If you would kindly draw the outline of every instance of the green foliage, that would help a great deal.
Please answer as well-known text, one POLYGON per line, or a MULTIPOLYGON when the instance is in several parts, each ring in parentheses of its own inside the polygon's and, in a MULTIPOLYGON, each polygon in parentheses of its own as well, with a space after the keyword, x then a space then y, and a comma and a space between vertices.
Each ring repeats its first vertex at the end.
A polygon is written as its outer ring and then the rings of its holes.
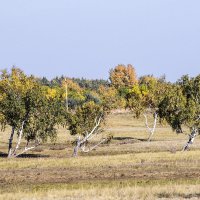
POLYGON ((178 132, 182 132, 182 130, 181 126, 183 123, 186 116, 185 109, 187 102, 187 101, 184 95, 183 94, 182 88, 179 86, 173 85, 168 91, 168 92, 164 98, 161 102, 159 106, 159 115, 161 119, 165 119, 172 128, 178 132))
POLYGON ((28 140, 39 140, 46 141, 49 136, 52 140, 56 138, 56 125, 63 122, 63 115, 65 107, 63 97, 63 91, 59 91, 48 87, 43 87, 39 84, 35 78, 31 76, 29 77, 24 74, 20 69, 14 68, 10 72, 5 71, 1 74, 0 81, 0 92, 1 96, 0 101, 0 116, 2 116, 1 122, 3 125, 7 124, 14 128, 18 134, 23 122, 25 122, 24 125, 23 136, 28 140))
POLYGON ((153 113, 157 112, 160 101, 161 102, 165 95, 167 91, 170 84, 160 79, 158 79, 152 76, 144 76, 140 78, 139 83, 130 88, 126 88, 125 99, 126 97, 126 107, 130 109, 135 115, 135 117, 139 118, 141 114, 147 110, 151 111, 153 113))
POLYGON ((24 129, 24 135, 27 140, 27 141, 40 139, 44 142, 46 142, 48 138, 48 137, 52 140, 50 141, 55 141, 57 136, 57 131, 56 126, 60 124, 64 126, 67 123, 65 122, 67 113, 66 112, 65 103, 63 99, 63 95, 61 90, 60 92, 59 89, 51 89, 43 87, 40 87, 40 89, 36 90, 34 96, 36 104, 34 108, 34 112, 32 112, 28 120, 24 129))
POLYGON ((186 125, 192 129, 194 127, 198 129, 200 129, 200 76, 198 76, 194 78, 190 78, 187 76, 183 76, 178 82, 171 87, 162 102, 160 103, 159 108, 159 114, 161 119, 165 119, 170 125, 172 128, 178 132, 182 132, 182 125, 186 125))
POLYGON ((87 102, 77 108, 74 112, 70 113, 69 114, 68 120, 70 133, 73 135, 80 134, 80 135, 84 135, 92 130, 94 126, 96 120, 100 117, 104 118, 104 113, 103 108, 100 104, 96 104, 92 101, 88 102, 87 102))
POLYGON ((57 77, 51 80, 49 80, 45 77, 41 78, 43 79, 38 79, 39 82, 43 85, 51 87, 56 87, 61 86, 63 82, 65 79, 69 79, 75 83, 81 88, 85 90, 89 90, 96 91, 98 90, 100 86, 109 87, 110 84, 108 80, 98 79, 91 80, 83 78, 69 78, 62 76, 61 77, 57 77))
POLYGON ((148 92, 147 88, 143 85, 135 84, 129 91, 127 95, 126 96, 127 102, 126 107, 130 109, 135 115, 135 117, 139 118, 141 114, 144 110, 145 109, 146 99, 148 92))
POLYGON ((110 85, 109 81, 108 80, 98 79, 90 80, 82 78, 81 79, 77 78, 72 78, 72 82, 73 81, 79 85, 79 86, 85 90, 89 90, 96 91, 102 86, 105 87, 109 87, 110 85))
POLYGON ((98 91, 99 97, 102 105, 105 112, 108 113, 112 110, 118 108, 123 107, 123 103, 124 103, 122 98, 120 98, 119 94, 118 96, 118 91, 113 87, 107 87, 101 86, 98 91))
POLYGON ((15 68, 13 68, 11 74, 10 74, 6 71, 5 71, 1 74, 0 85, 0 92, 1 96, 0 107, 0 112, 2 116, 3 114, 6 123, 11 126, 17 128, 15 129, 19 129, 21 124, 25 119, 27 115, 31 112, 33 101, 31 98, 32 97, 32 93, 37 86, 37 84, 34 79, 33 77, 26 77, 24 73, 20 70, 15 68))

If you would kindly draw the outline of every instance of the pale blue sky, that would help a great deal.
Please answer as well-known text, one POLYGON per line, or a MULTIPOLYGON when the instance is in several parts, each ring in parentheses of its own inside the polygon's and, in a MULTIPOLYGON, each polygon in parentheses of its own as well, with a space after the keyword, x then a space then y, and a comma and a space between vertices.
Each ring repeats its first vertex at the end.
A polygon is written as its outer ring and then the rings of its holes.
POLYGON ((197 75, 200 71, 200 0, 0 0, 0 69, 6 68, 15 65, 23 69, 26 73, 51 78, 57 75, 66 75, 72 77, 101 78, 108 78, 108 70, 118 64, 134 64, 138 75, 153 74, 156 76, 166 74, 168 80, 174 81, 184 74, 197 75))

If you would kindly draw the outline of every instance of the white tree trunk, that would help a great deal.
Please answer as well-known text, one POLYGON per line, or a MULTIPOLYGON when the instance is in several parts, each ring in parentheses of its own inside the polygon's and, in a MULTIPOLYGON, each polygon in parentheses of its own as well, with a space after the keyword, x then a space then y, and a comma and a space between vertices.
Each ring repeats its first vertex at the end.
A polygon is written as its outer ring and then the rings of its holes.
POLYGON ((95 124, 93 129, 89 133, 87 132, 85 136, 81 139, 81 137, 79 136, 76 141, 76 144, 73 151, 73 157, 76 157, 78 154, 79 149, 80 149, 84 152, 87 153, 98 147, 99 145, 106 141, 106 139, 104 139, 97 144, 92 147, 91 147, 86 150, 86 143, 99 133, 100 130, 98 129, 100 125, 102 118, 102 116, 101 116, 97 119, 95 119, 95 124))
POLYGON ((8 158, 11 157, 12 153, 12 144, 14 135, 15 129, 13 126, 12 129, 11 134, 9 140, 8 154, 8 158))
POLYGON ((154 113, 154 121, 153 128, 150 128, 148 124, 148 119, 146 114, 144 114, 145 120, 145 124, 149 133, 149 137, 148 137, 147 141, 150 142, 153 135, 154 135, 157 123, 158 114, 156 113, 154 113))
POLYGON ((73 157, 74 157, 78 156, 78 152, 81 145, 80 135, 77 139, 76 144, 75 148, 74 146, 73 157))
MULTIPOLYGON (((17 157, 22 154, 37 147, 39 144, 39 142, 36 142, 35 146, 29 147, 28 146, 28 141, 27 144, 23 151, 17 154, 17 150, 18 150, 21 143, 21 140, 23 135, 23 131, 26 119, 23 122, 22 121, 21 127, 19 131, 18 140, 15 148, 12 152, 12 144, 14 133, 14 128, 12 128, 12 132, 9 140, 9 150, 8 155, 9 159, 11 157, 17 157)), ((27 116, 26 118, 28 117, 28 113, 27 116)))
POLYGON ((193 128, 192 132, 189 136, 189 137, 188 141, 184 147, 183 150, 184 151, 188 150, 193 143, 195 139, 195 138, 198 134, 198 129, 197 128, 193 128))
POLYGON ((20 145, 23 133, 23 132, 25 121, 23 121, 21 127, 19 131, 18 141, 16 146, 12 154, 13 157, 16 153, 20 145))

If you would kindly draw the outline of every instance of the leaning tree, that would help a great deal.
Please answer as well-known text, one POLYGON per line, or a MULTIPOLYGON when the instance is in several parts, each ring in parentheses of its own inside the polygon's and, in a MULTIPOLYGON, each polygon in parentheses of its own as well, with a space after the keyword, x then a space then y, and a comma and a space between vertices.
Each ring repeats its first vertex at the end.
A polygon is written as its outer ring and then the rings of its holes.
POLYGON ((78 151, 81 151, 87 153, 95 149, 100 145, 109 141, 113 136, 103 134, 103 128, 105 125, 106 116, 110 113, 111 109, 117 108, 118 102, 117 92, 115 88, 103 86, 99 88, 98 93, 94 94, 92 91, 91 93, 85 92, 85 101, 81 103, 73 109, 69 110, 68 115, 68 128, 71 134, 77 136, 77 140, 73 143, 75 144, 73 155, 74 157, 78 155, 78 151), (96 143, 91 139, 96 138, 96 143))
POLYGON ((102 127, 103 127, 106 117, 110 110, 116 106, 117 92, 115 88, 107 86, 99 86, 98 91, 95 91, 81 88, 75 83, 71 80, 65 79, 62 84, 65 89, 66 93, 65 97, 66 101, 67 112, 66 122, 71 135, 77 136, 74 143, 75 145, 73 155, 74 157, 77 156, 79 151, 87 153, 96 148, 101 144, 107 141, 109 141, 110 137, 104 137, 102 133, 103 131, 102 127), (96 135, 101 135, 101 139, 95 144, 93 146, 91 140, 98 136, 96 135))
POLYGON ((136 118, 138 118, 142 115, 144 116, 145 120, 145 124, 149 133, 148 141, 151 141, 153 135, 155 131, 158 119, 158 112, 157 114, 159 102, 164 98, 164 95, 168 88, 168 83, 165 82, 165 80, 161 79, 154 78, 153 76, 145 76, 140 78, 139 83, 138 83, 134 85, 130 88, 124 90, 126 101, 126 107, 130 109, 136 118), (148 120, 148 115, 152 115, 154 119, 153 125, 152 129, 150 126, 148 120))
MULTIPOLYGON (((13 68, 10 74, 6 71, 3 71, 1 75, 0 84, 1 101, 0 102, 0 112, 4 119, 1 123, 5 127, 6 124, 10 125, 12 130, 10 135, 8 149, 8 157, 12 157, 11 156, 13 153, 12 152, 13 139, 15 132, 17 132, 19 136, 19 140, 20 140, 23 132, 24 126, 30 114, 30 111, 31 107, 29 106, 31 103, 30 98, 30 94, 32 90, 35 86, 35 83, 32 77, 26 77, 24 73, 20 70, 15 68, 13 68)), ((18 147, 18 142, 17 145, 15 149, 19 148, 18 147)))
POLYGON ((93 145, 90 144, 91 139, 95 137, 99 134, 102 133, 102 124, 105 118, 104 112, 101 106, 97 104, 96 104, 92 101, 83 104, 77 107, 73 112, 69 112, 68 121, 69 127, 68 127, 71 134, 72 135, 76 135, 77 137, 75 144, 73 155, 74 157, 78 155, 78 151, 81 150, 82 152, 86 152, 86 153, 96 148, 101 144, 105 142, 107 139, 102 137, 102 138, 97 144, 93 145))
POLYGON ((187 142, 183 147, 183 151, 188 150, 191 144, 193 144, 195 137, 199 134, 200 130, 200 75, 191 79, 189 76, 184 76, 175 84, 171 86, 171 87, 166 94, 165 98, 162 101, 159 106, 159 114, 160 118, 166 120, 171 127, 178 133, 182 133, 183 131, 183 126, 187 126, 191 131, 191 133, 187 142))

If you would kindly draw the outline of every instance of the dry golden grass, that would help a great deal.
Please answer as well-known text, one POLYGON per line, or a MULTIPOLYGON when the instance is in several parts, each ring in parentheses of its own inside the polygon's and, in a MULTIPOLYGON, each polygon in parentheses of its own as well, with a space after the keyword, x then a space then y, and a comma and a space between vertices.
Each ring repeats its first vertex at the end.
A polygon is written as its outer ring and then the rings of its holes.
POLYGON ((196 200, 200 198, 200 185, 179 185, 173 184, 171 185, 166 185, 144 186, 142 187, 137 185, 133 186, 126 185, 126 186, 119 185, 111 187, 92 187, 85 189, 86 188, 74 189, 70 189, 72 190, 66 189, 63 185, 59 190, 58 188, 40 191, 25 192, 19 191, 14 194, 10 193, 6 193, 0 194, 0 199, 13 200, 19 199, 24 200, 34 200, 38 199, 43 200, 74 200, 122 200, 149 200, 160 199, 162 200, 167 199, 167 200, 171 199, 176 200, 187 199, 196 200))
MULTIPOLYGON (((159 125, 151 142, 146 142, 148 135, 145 128, 143 118, 138 120, 134 119, 131 114, 125 114, 113 114, 109 116, 105 130, 106 134, 113 134, 113 141, 109 144, 105 144, 88 154, 80 153, 79 158, 71 158, 72 148, 71 142, 74 138, 64 129, 60 128, 56 144, 47 143, 35 150, 28 153, 27 158, 8 159, 4 157, 0 157, 0 199, 8 199, 12 200, 17 199, 41 199, 55 199, 82 199, 95 199, 99 200, 108 199, 112 200, 127 199, 200 199, 200 140, 198 137, 189 152, 180 152, 183 146, 188 138, 187 134, 176 134, 167 126, 159 125)), ((9 128, 5 133, 0 133, 0 152, 6 153, 9 132, 9 128)))

